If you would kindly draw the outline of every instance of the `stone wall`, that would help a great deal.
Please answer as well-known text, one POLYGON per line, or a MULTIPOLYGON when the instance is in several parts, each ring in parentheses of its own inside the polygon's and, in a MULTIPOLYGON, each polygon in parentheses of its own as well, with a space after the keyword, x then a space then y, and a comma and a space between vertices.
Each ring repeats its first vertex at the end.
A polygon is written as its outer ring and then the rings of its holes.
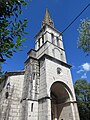
POLYGON ((24 75, 11 75, 13 76, 8 76, 6 83, 6 84, 3 89, 1 93, 0 92, 1 97, 0 104, 0 120, 20 120, 21 114, 21 103, 20 103, 22 95, 22 91, 24 78, 24 75))
POLYGON ((66 104, 60 104, 62 105, 59 104, 57 105, 58 109, 57 108, 58 112, 58 119, 63 120, 61 119, 66 120, 73 120, 72 112, 71 108, 70 103, 66 104))
POLYGON ((40 77, 39 70, 39 64, 38 60, 37 60, 34 58, 30 57, 25 63, 25 71, 24 84, 23 88, 22 101, 22 120, 28 120, 32 119, 34 120, 38 120, 38 104, 39 88, 39 75, 40 77))
POLYGON ((75 95, 72 81, 70 69, 64 65, 61 65, 61 62, 60 64, 57 60, 56 62, 53 58, 52 60, 46 59, 46 70, 47 84, 47 94, 50 96, 49 92, 50 94, 50 88, 53 83, 57 81, 63 82, 64 83, 69 87, 72 92, 73 96, 73 100, 77 100, 75 99, 75 95), (61 73, 59 75, 57 72, 57 68, 60 68, 61 69, 61 73))

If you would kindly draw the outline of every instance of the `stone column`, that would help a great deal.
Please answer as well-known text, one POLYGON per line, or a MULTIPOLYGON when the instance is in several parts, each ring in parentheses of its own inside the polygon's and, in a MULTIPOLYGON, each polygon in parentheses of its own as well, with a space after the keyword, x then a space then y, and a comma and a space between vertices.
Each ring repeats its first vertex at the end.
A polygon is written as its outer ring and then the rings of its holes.
POLYGON ((61 39, 59 39, 60 48, 64 49, 63 43, 61 39))
POLYGON ((58 47, 60 47, 60 38, 58 42, 58 47))
POLYGON ((51 100, 49 99, 47 99, 47 120, 51 120, 51 100))
POLYGON ((55 120, 59 120, 57 118, 57 105, 55 103, 55 120))
POLYGON ((37 41, 35 41, 35 50, 37 50, 37 41))
POLYGON ((40 38, 40 48, 42 45, 42 38, 40 38))
POLYGON ((54 43, 57 47, 57 37, 54 37, 54 40, 53 45, 54 43))
POLYGON ((80 120, 79 115, 78 106, 77 108, 77 103, 72 104, 74 105, 75 113, 75 117, 76 119, 74 120, 80 120))
POLYGON ((45 38, 44 42, 49 41, 51 42, 51 34, 50 34, 47 32, 44 36, 44 40, 45 38))
POLYGON ((38 40, 36 43, 36 50, 38 50, 38 40))
POLYGON ((72 102, 70 103, 71 107, 73 120, 77 120, 75 118, 75 112, 73 103, 72 102))

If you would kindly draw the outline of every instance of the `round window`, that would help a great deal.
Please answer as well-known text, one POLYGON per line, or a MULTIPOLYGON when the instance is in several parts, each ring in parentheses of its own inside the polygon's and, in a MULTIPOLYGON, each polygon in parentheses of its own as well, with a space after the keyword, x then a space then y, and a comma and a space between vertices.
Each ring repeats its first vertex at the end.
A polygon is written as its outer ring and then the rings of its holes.
POLYGON ((62 69, 58 67, 57 70, 57 74, 60 74, 62 70, 62 69))

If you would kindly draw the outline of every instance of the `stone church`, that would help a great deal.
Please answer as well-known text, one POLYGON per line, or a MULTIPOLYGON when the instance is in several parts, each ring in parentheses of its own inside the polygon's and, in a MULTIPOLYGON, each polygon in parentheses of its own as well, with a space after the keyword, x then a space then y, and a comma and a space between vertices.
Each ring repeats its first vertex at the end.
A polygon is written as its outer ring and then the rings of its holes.
POLYGON ((25 62, 25 67, 24 71, 8 72, 6 74, 6 80, 1 83, 0 88, 0 120, 80 120, 75 96, 70 69, 71 66, 67 63, 66 59, 65 50, 63 45, 62 34, 54 27, 54 23, 49 14, 48 10, 47 8, 43 22, 42 20, 42 25, 40 31, 36 34, 35 39, 36 39, 35 44, 35 49, 31 49, 27 54, 28 56, 26 61, 25 62))

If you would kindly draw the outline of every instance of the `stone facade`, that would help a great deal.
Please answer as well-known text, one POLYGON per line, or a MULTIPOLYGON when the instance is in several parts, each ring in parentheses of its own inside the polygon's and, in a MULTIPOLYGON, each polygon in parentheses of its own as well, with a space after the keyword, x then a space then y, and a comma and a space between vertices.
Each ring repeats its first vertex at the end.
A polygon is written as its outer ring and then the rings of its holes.
MULTIPOLYGON (((7 76, 5 86, 3 83, 3 88, 0 93, 0 120, 20 120, 21 116, 21 105, 20 103, 22 95, 23 84, 24 78, 24 71, 20 72, 12 72, 6 73, 7 76)), ((2 85, 1 83, 1 85, 0 88, 2 85)))
POLYGON ((0 95, 0 120, 79 120, 79 117, 77 105, 74 90, 72 80, 70 69, 71 65, 67 64, 65 52, 63 44, 62 35, 61 33, 54 28, 54 24, 51 18, 50 17, 48 10, 46 8, 46 13, 43 21, 41 30, 40 31, 35 37, 36 41, 35 46, 35 50, 31 49, 28 53, 28 57, 26 61, 25 62, 25 69, 24 71, 10 72, 6 73, 7 77, 5 83, 2 83, 1 86, 2 87, 0 95))

